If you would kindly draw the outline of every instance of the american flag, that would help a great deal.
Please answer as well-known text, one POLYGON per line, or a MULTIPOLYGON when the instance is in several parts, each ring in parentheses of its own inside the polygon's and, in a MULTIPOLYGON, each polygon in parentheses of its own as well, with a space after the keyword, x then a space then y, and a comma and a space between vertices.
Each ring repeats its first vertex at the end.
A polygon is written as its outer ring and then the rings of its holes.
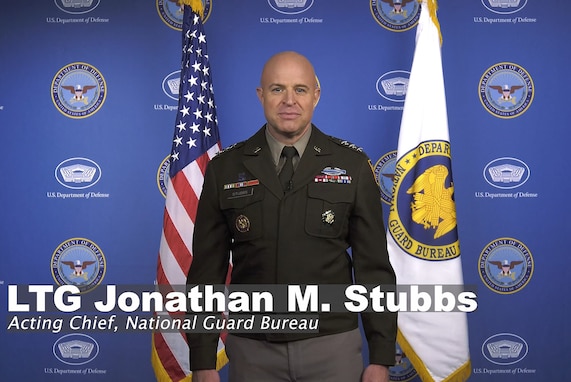
MULTIPOLYGON (((205 170, 208 162, 220 149, 220 143, 205 33, 200 15, 203 11, 201 1, 194 2, 200 9, 184 6, 182 64, 178 106, 170 162, 170 168, 162 234, 159 252, 157 275, 157 283, 162 289, 166 285, 184 285, 192 259, 192 248, 194 224, 199 197, 202 189, 205 170)), ((163 333, 156 331, 153 335, 152 363, 158 381, 174 381, 189 380, 190 368, 188 347, 184 333, 163 333)))

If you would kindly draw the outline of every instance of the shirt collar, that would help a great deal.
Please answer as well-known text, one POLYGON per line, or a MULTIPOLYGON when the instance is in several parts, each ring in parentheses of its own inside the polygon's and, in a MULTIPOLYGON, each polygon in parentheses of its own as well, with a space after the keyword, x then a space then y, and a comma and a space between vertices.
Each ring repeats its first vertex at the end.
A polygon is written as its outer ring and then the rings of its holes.
MULTIPOLYGON (((266 138, 270 151, 274 165, 278 166, 277 165, 279 162, 282 150, 286 145, 276 140, 269 132, 266 125, 265 134, 266 138)), ((293 144, 297 151, 300 158, 301 158, 306 148, 310 138, 311 134, 312 126, 310 127, 301 137, 297 142, 293 144)))

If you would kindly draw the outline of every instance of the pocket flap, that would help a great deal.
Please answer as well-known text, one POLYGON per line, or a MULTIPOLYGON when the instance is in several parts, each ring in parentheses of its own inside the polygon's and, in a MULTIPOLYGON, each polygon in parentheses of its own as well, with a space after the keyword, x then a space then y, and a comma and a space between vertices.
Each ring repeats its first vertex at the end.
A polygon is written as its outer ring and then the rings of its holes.
POLYGON ((354 192, 355 188, 353 184, 335 183, 313 183, 308 186, 308 195, 310 198, 321 199, 333 203, 352 203, 354 199, 354 192))

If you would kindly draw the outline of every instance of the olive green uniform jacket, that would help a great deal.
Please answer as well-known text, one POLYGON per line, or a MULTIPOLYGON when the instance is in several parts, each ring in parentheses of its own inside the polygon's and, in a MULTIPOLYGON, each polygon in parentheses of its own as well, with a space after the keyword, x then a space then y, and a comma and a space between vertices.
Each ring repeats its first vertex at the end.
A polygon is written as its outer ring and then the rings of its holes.
MULTIPOLYGON (((379 186, 375 181, 370 163, 366 155, 354 145, 325 135, 313 125, 308 144, 294 173, 292 189, 286 193, 282 190, 266 140, 264 128, 260 129, 254 136, 221 152, 209 162, 196 217, 193 244, 193 260, 186 284, 225 284, 231 251, 233 265, 231 277, 232 284, 377 284, 395 285, 395 276, 388 257, 379 186), (341 177, 327 176, 331 171, 344 173, 341 177)), ((396 313, 362 313, 363 326, 368 342, 370 363, 394 365, 396 328, 396 313)), ((288 341, 351 330, 358 327, 357 313, 320 313, 319 334, 237 334, 252 338, 261 338, 271 341, 288 341)), ((216 368, 217 334, 188 334, 192 370, 216 368)))

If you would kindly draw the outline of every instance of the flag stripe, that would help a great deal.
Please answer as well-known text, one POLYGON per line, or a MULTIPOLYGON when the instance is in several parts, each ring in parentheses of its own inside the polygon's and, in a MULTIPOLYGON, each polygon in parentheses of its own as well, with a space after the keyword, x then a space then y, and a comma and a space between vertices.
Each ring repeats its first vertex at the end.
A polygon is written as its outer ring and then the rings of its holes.
MULTIPOLYGON (((179 364, 179 359, 171 352, 171 348, 164 337, 174 333, 166 333, 154 332, 154 346, 163 368, 166 372, 168 369, 168 374, 171 380, 179 381, 184 378, 189 370, 188 364, 184 367, 179 364)), ((176 348, 179 346, 172 346, 172 348, 176 348)))
POLYGON ((168 216, 165 216, 165 231, 172 231, 174 232, 164 233, 161 238, 160 262, 162 271, 164 272, 164 277, 168 284, 173 285, 183 285, 186 281, 186 274, 183 269, 184 264, 180 264, 180 263, 171 250, 171 246, 175 248, 174 252, 179 253, 187 252, 190 258, 190 253, 184 245, 180 236, 172 224, 168 216), (168 234, 170 238, 168 242, 165 235, 168 234))
MULTIPOLYGON (((196 211, 203 181, 203 174, 195 160, 183 169, 173 178, 172 187, 178 198, 173 198, 170 204, 167 196, 167 208, 171 211, 180 211, 180 215, 182 215, 182 210, 186 210, 186 216, 182 216, 179 218, 184 219, 188 218, 192 222, 196 217, 196 211)), ((185 224, 188 228, 193 228, 193 223, 192 226, 185 224)), ((177 215, 177 222, 183 223, 183 221, 178 219, 177 215)))
MULTIPOLYGON (((191 190, 184 173, 181 172, 173 178, 172 186, 169 190, 171 194, 167 194, 167 198, 165 211, 169 219, 164 221, 168 229, 165 235, 174 257, 182 264, 187 264, 182 270, 186 275, 189 266, 193 239, 192 233, 194 229, 194 223, 191 216, 185 205, 197 205, 197 196, 191 190), (178 196, 188 198, 184 204, 178 196), (170 235, 173 235, 172 240, 170 235), (170 221, 172 225, 168 224, 170 221)), ((192 215, 196 214, 191 211, 192 215)))

